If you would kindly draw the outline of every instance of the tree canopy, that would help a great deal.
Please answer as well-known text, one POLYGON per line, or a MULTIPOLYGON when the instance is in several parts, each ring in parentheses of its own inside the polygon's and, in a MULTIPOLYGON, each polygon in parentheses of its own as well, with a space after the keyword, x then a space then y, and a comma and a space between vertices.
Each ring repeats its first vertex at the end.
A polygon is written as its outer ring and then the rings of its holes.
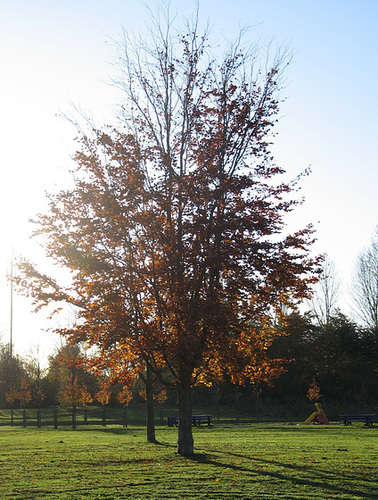
POLYGON ((290 235, 286 232, 284 216, 298 204, 294 194, 297 184, 283 181, 284 170, 274 163, 270 150, 270 136, 278 115, 281 60, 275 60, 266 72, 256 69, 253 62, 257 54, 243 51, 241 37, 222 59, 213 58, 206 33, 201 36, 194 24, 176 35, 170 23, 165 27, 159 23, 148 43, 140 41, 135 45, 125 37, 120 62, 123 73, 118 83, 125 93, 121 126, 96 129, 81 138, 81 146, 75 156, 74 187, 49 196, 49 211, 35 219, 35 234, 40 236, 47 255, 57 266, 69 270, 70 284, 41 273, 31 262, 20 262, 19 287, 34 298, 37 309, 51 303, 69 302, 78 308, 76 324, 59 331, 73 342, 82 342, 97 349, 97 355, 92 357, 92 366, 98 369, 111 369, 114 380, 127 384, 148 365, 164 383, 178 391, 179 417, 178 453, 193 453, 191 425, 191 386, 220 379, 227 375, 235 383, 271 379, 282 371, 281 361, 267 357, 267 348, 280 332, 277 326, 285 311, 307 296, 318 262, 308 254, 314 235, 311 225, 290 235))

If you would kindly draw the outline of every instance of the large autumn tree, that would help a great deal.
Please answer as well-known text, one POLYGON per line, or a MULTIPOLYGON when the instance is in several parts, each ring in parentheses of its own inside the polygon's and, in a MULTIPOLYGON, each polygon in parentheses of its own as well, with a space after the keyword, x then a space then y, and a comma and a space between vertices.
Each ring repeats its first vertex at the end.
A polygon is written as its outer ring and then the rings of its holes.
POLYGON ((70 283, 40 273, 35 265, 25 261, 20 264, 19 287, 34 297, 37 308, 52 303, 68 302, 78 308, 77 324, 59 331, 73 342, 83 342, 98 349, 91 363, 100 370, 112 368, 113 379, 127 384, 136 374, 150 370, 178 392, 178 454, 193 454, 191 391, 193 385, 222 379, 226 374, 236 384, 270 379, 282 371, 280 362, 267 357, 267 349, 278 332, 276 326, 284 311, 307 295, 317 263, 308 256, 313 233, 310 226, 291 235, 285 233, 284 216, 298 204, 293 194, 294 184, 284 181, 284 171, 274 163, 269 147, 272 128, 277 118, 281 68, 279 57, 264 73, 254 66, 258 53, 243 49, 241 36, 221 60, 212 55, 207 35, 200 36, 195 23, 177 34, 168 23, 157 23, 148 40, 133 41, 126 35, 119 53, 122 74, 117 83, 124 92, 122 126, 93 131, 81 137, 81 146, 76 155, 75 187, 49 196, 50 210, 35 220, 35 234, 40 236, 48 257, 58 266, 69 270, 70 283))

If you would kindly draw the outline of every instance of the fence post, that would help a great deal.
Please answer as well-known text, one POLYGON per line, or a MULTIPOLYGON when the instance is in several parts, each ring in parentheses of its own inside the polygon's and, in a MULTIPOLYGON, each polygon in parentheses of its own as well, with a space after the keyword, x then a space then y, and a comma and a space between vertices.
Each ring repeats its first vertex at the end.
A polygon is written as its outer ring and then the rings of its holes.
POLYGON ((76 427, 76 407, 74 404, 72 411, 72 427, 75 431, 76 427))
POLYGON ((58 411, 56 408, 54 411, 54 429, 57 429, 58 427, 58 411))
POLYGON ((41 428, 41 411, 42 410, 38 409, 37 414, 37 424, 38 428, 41 428))
POLYGON ((23 413, 23 426, 26 427, 26 411, 24 408, 23 413))

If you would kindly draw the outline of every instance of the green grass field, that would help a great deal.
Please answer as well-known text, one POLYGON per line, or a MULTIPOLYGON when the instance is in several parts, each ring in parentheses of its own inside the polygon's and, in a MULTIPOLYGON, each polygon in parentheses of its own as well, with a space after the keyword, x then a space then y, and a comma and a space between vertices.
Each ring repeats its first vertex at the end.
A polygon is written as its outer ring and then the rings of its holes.
POLYGON ((336 424, 328 426, 300 426, 281 423, 277 424, 227 425, 193 428, 196 454, 188 459, 175 454, 176 428, 157 427, 157 438, 160 444, 153 445, 146 443, 144 427, 123 428, 118 426, 79 428, 75 430, 46 428, 0 427, 1 458, 0 475, 0 499, 118 499, 122 498, 143 499, 306 499, 378 499, 378 425, 368 429, 359 423, 346 427, 336 424))

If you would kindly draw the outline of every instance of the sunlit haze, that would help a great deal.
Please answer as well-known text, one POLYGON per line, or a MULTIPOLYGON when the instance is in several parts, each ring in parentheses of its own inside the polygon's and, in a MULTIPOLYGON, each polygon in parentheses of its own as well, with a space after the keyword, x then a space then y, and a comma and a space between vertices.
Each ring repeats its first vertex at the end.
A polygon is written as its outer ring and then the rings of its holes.
MULTIPOLYGON (((293 178, 311 164, 312 174, 304 180, 302 193, 307 200, 289 220, 291 227, 298 228, 312 222, 317 230, 316 252, 327 253, 334 262, 343 281, 344 305, 349 303, 349 285, 356 256, 367 245, 378 220, 378 174, 376 149, 378 109, 377 89, 378 71, 378 32, 376 28, 378 4, 375 0, 346 1, 248 0, 201 0, 199 4, 200 18, 204 25, 209 21, 213 36, 221 44, 226 39, 233 39, 244 25, 251 27, 248 37, 263 47, 272 40, 272 47, 290 47, 291 61, 286 71, 283 95, 287 98, 282 107, 274 148, 275 159, 293 178)), ((122 28, 132 31, 143 31, 149 18, 145 0, 116 0, 98 1, 0 0, 1 76, 0 80, 1 140, 0 224, 1 230, 0 263, 0 329, 3 341, 8 341, 10 324, 10 291, 5 276, 9 269, 12 252, 44 264, 42 254, 29 238, 32 229, 27 220, 46 207, 45 192, 64 187, 70 180, 71 157, 75 150, 75 129, 62 115, 72 115, 75 107, 92 116, 97 124, 113 122, 119 93, 108 82, 115 76, 113 41, 120 40, 122 28)), ((44 313, 32 314, 30 301, 15 295, 13 313, 13 336, 15 351, 23 355, 38 344, 42 356, 46 356, 58 339, 43 331, 49 324, 44 313)), ((196 1, 171 0, 171 12, 177 12, 178 22, 196 9, 196 1)), ((158 2, 149 0, 148 5, 154 11, 158 2)), ((58 321, 70 321, 68 313, 58 321)))

